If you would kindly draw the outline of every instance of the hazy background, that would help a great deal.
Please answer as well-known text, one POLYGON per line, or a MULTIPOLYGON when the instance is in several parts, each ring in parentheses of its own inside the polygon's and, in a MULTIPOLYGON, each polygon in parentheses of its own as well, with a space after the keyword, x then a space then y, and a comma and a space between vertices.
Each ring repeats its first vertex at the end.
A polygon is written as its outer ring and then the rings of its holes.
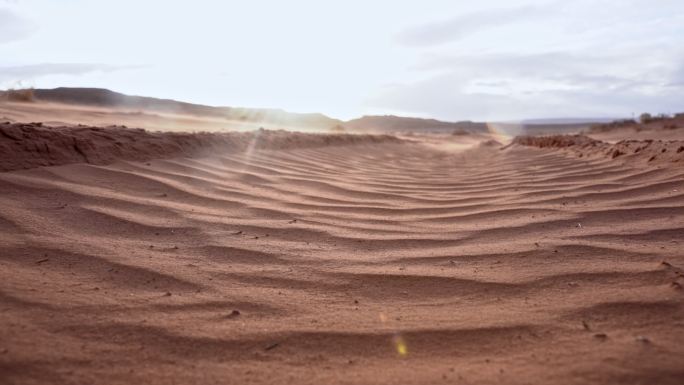
POLYGON ((411 1, 190 1, 0 0, 0 87, 34 87, 81 86, 109 88, 123 93, 169 98, 212 105, 274 107, 300 112, 320 112, 343 119, 369 114, 388 113, 451 119, 505 120, 558 117, 622 117, 645 111, 670 113, 684 110, 684 2, 677 0, 480 1, 476 2, 431 0, 411 1))

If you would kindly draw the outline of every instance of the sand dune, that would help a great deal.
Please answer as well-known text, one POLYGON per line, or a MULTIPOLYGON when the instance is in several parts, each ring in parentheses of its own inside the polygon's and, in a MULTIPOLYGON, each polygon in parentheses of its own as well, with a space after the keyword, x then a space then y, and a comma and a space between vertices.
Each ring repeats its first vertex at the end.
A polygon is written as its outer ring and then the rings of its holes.
MULTIPOLYGON (((68 383, 79 384, 181 383, 384 384, 413 383, 680 384, 684 373, 684 253, 684 171, 679 153, 661 162, 612 155, 599 143, 595 155, 579 157, 581 150, 515 144, 503 150, 493 144, 457 151, 418 140, 333 139, 271 133, 271 145, 258 145, 250 152, 242 145, 198 153, 167 151, 154 135, 140 133, 130 148, 159 148, 141 163, 136 157, 114 156, 90 165, 74 157, 55 167, 40 167, 0 173, 0 377, 8 384, 68 383)), ((4 142, 21 149, 4 148, 3 155, 30 154, 21 167, 39 166, 40 152, 25 151, 26 137, 15 138, 16 129, 3 126, 4 142)), ((84 128, 66 132, 97 136, 99 132, 84 128)), ((95 154, 109 148, 96 142, 95 154)))
MULTIPOLYGON (((676 140, 655 140, 651 139, 641 140, 623 140, 613 143, 606 142, 581 135, 561 135, 536 137, 532 136, 526 136, 516 137, 510 145, 519 145, 558 150, 562 150, 580 157, 607 157, 616 158, 620 157, 624 160, 643 163, 647 162, 656 164, 684 162, 684 138, 680 132, 676 140)), ((624 132, 620 135, 625 136, 624 132)))
POLYGON ((277 131, 260 130, 248 132, 200 132, 196 133, 166 132, 154 132, 117 126, 107 127, 92 127, 80 125, 76 127, 52 127, 37 123, 26 124, 5 122, 0 124, 0 171, 6 171, 44 166, 50 166, 84 162, 92 164, 106 164, 119 160, 135 160, 140 161, 178 156, 200 156, 204 153, 247 151, 262 149, 289 149, 364 143, 399 142, 396 137, 384 135, 375 136, 367 135, 330 135, 294 133, 281 130, 277 131))

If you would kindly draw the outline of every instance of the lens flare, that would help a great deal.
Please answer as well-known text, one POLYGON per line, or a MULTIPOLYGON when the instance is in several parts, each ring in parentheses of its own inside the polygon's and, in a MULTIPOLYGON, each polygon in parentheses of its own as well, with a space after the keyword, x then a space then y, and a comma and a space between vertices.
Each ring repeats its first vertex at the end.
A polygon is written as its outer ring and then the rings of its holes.
POLYGON ((379 319, 382 324, 383 322, 383 324, 387 322, 387 317, 384 313, 380 313, 379 315, 379 319))
MULTIPOLYGON (((392 343, 397 353, 400 357, 404 357, 408 355, 408 347, 405 340, 401 334, 397 332, 392 338, 392 343)), ((384 325, 387 323, 388 319, 387 315, 383 313, 379 313, 379 318, 380 322, 384 325)))
POLYGON ((262 131, 261 129, 252 131, 252 137, 245 151, 244 156, 245 160, 244 161, 244 165, 240 171, 239 169, 239 173, 243 173, 250 167, 253 156, 259 140, 259 136, 261 135, 262 131))
POLYGON ((404 357, 407 356, 408 352, 408 348, 406 343, 404 339, 401 335, 395 335, 393 339, 393 340, 397 353, 400 357, 404 357))
POLYGON ((524 124, 512 122, 502 123, 487 122, 488 131, 491 136, 498 141, 502 143, 508 143, 516 136, 524 134, 525 130, 524 124))

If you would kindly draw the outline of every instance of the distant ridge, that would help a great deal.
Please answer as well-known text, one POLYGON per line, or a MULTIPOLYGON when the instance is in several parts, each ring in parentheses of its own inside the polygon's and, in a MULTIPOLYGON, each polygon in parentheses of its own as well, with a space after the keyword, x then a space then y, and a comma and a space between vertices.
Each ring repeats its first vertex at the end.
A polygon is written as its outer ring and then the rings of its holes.
POLYGON ((464 131, 472 133, 483 133, 488 131, 487 124, 468 121, 456 122, 446 122, 433 119, 428 119, 408 117, 402 117, 391 115, 385 115, 383 116, 366 116, 346 122, 345 127, 354 130, 367 130, 387 132, 407 132, 416 131, 445 132, 464 131))
MULTIPOLYGON (((306 129, 340 132, 385 133, 411 133, 429 132, 459 134, 489 132, 488 123, 470 121, 448 122, 432 119, 386 115, 372 115, 346 121, 335 119, 319 113, 295 113, 274 109, 210 106, 159 98, 128 95, 101 88, 80 88, 60 87, 52 89, 31 89, 0 91, 0 101, 5 100, 22 102, 41 101, 45 102, 97 107, 156 114, 173 114, 215 118, 248 123, 258 126, 262 124, 271 128, 306 129)), ((587 128, 592 124, 601 123, 611 119, 535 119, 517 123, 501 122, 494 125, 507 130, 528 133, 557 133, 578 132, 587 128)))
POLYGON ((106 89, 96 88, 75 88, 61 87, 53 89, 40 89, 5 91, 6 98, 11 100, 13 94, 21 95, 22 100, 27 101, 26 93, 32 93, 33 100, 57 103, 98 107, 126 109, 141 111, 210 117, 216 117, 234 120, 267 123, 286 126, 297 126, 309 128, 330 129, 344 122, 316 113, 293 113, 275 109, 260 109, 225 107, 217 107, 190 103, 167 99, 127 95, 106 89))
POLYGON ((230 120, 252 122, 291 127, 311 128, 341 132, 347 131, 356 132, 419 132, 423 131, 440 132, 450 132, 457 130, 472 132, 486 132, 485 123, 463 122, 445 122, 432 119, 392 116, 366 116, 346 122, 318 113, 293 113, 278 109, 269 109, 210 106, 157 98, 128 95, 101 88, 80 88, 60 87, 52 89, 32 89, 4 91, 4 99, 27 102, 31 100, 58 103, 151 112, 224 118, 230 120))

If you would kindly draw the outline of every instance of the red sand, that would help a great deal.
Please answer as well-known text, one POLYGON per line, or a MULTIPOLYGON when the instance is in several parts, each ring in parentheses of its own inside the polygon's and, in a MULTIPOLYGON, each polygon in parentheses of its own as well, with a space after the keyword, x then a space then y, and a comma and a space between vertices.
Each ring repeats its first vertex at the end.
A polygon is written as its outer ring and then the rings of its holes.
POLYGON ((130 129, 122 127, 48 127, 38 123, 23 124, 22 123, 0 123, 0 171, 6 171, 83 162, 93 164, 107 164, 119 160, 133 160, 142 161, 154 159, 184 156, 197 156, 203 153, 224 151, 237 152, 253 149, 291 149, 364 143, 399 142, 396 137, 385 135, 350 135, 338 134, 334 135, 308 134, 279 131, 260 130, 249 132, 207 133, 150 132, 140 129, 130 129))
POLYGON ((557 135, 540 137, 528 136, 516 137, 510 145, 517 145, 564 150, 580 157, 606 157, 615 158, 622 157, 622 159, 638 162, 673 163, 684 165, 684 140, 623 140, 612 144, 581 135, 557 135))
POLYGON ((86 161, 91 162, 0 173, 0 379, 2 384, 438 384, 681 384, 684 377, 684 171, 671 144, 653 142, 636 154, 636 142, 619 145, 536 141, 543 148, 515 145, 503 150, 493 143, 458 152, 437 145, 372 137, 312 136, 279 132, 261 133, 257 150, 243 152, 253 135, 214 135, 154 134, 133 130, 80 128, 56 129, 5 125, 0 148, 3 169, 86 161), (662 147, 674 158, 657 162, 642 158, 662 147), (614 158, 607 151, 624 148, 632 151, 614 158), (144 162, 117 159, 147 159, 162 156, 169 159, 144 162), (213 151, 228 144, 232 151, 213 151))

